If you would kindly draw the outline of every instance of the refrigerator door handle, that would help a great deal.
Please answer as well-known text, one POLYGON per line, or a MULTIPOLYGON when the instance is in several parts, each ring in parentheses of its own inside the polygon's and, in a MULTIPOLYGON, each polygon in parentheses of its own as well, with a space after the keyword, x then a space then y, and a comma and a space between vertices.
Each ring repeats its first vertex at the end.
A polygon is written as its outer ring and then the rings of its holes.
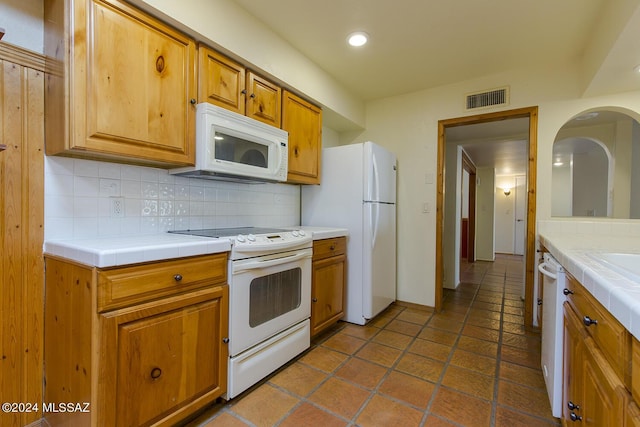
POLYGON ((380 203, 371 203, 370 216, 369 220, 370 234, 372 236, 371 241, 371 248, 374 248, 376 242, 378 227, 380 203))
POLYGON ((373 183, 373 187, 370 196, 371 200, 375 201, 379 201, 379 194, 380 190, 379 183, 379 172, 375 152, 372 151, 372 163, 373 183))

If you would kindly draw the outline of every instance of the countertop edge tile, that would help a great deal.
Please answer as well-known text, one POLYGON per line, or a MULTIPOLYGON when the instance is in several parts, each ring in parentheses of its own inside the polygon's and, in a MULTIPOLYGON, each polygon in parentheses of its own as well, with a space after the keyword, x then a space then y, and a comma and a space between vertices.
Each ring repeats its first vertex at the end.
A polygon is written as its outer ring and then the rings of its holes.
POLYGON ((560 263, 566 270, 585 286, 588 291, 634 336, 640 338, 640 284, 599 262, 598 258, 605 252, 640 253, 640 239, 636 236, 612 236, 594 232, 592 224, 583 225, 577 228, 577 233, 557 232, 553 227, 549 227, 538 235, 539 241, 560 263))
POLYGON ((159 261, 169 259, 231 251, 231 242, 227 239, 215 239, 203 237, 164 233, 151 235, 102 238, 67 240, 57 240, 45 241, 43 247, 44 254, 58 256, 90 266, 102 268, 120 266, 143 262, 159 261))

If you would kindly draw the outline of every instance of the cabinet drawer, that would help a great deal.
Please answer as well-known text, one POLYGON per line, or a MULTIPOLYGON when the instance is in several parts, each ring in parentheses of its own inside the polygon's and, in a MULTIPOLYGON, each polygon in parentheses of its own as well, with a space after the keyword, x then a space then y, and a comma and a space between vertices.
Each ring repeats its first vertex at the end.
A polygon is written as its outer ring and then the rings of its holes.
POLYGON ((338 238, 325 239, 314 241, 313 248, 313 261, 318 260, 344 254, 346 253, 346 237, 336 237, 338 238))
POLYGON ((177 259, 119 268, 104 270, 98 270, 98 311, 101 312, 159 298, 173 295, 212 285, 227 283, 227 253, 219 254, 177 259))
POLYGON ((631 384, 631 337, 627 330, 573 277, 567 274, 567 287, 572 293, 568 295, 568 300, 575 310, 588 333, 594 340, 623 382, 630 388, 631 384))

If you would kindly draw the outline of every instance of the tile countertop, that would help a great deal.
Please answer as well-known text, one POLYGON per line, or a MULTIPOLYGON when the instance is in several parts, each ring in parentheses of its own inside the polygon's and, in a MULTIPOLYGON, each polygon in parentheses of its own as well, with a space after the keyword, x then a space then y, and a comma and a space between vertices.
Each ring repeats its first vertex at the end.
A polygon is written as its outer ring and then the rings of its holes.
POLYGON ((44 253, 62 257, 90 266, 101 267, 109 267, 183 257, 230 251, 231 245, 230 240, 176 234, 162 233, 150 235, 101 238, 44 241, 44 253))
MULTIPOLYGON (((161 233, 151 235, 96 238, 65 240, 53 240, 45 241, 43 248, 45 254, 61 257, 87 265, 103 268, 146 262, 230 251, 231 243, 228 239, 203 237, 178 234, 161 233)), ((348 235, 348 230, 343 228, 297 226, 286 229, 302 229, 311 234, 314 240, 339 237, 348 235)))
POLYGON ((319 240, 340 237, 348 236, 348 230, 344 228, 323 227, 301 226, 296 229, 301 229, 308 233, 312 233, 313 240, 319 240))
POLYGON ((564 268, 583 284, 588 291, 626 328, 637 338, 640 338, 640 281, 629 278, 608 267, 604 261, 598 261, 604 253, 640 253, 640 236, 628 236, 579 234, 562 232, 541 232, 539 234, 540 244, 544 246, 564 268))

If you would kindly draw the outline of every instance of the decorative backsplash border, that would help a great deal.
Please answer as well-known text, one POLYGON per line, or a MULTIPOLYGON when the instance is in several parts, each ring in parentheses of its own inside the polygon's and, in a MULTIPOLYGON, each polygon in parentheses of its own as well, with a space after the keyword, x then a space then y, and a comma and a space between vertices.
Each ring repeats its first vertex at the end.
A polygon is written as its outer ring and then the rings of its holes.
POLYGON ((68 239, 141 235, 160 233, 171 230, 247 226, 295 226, 300 224, 300 187, 296 185, 267 183, 259 184, 234 183, 182 177, 171 175, 164 169, 70 158, 49 156, 45 158, 45 239, 68 239), (119 212, 113 214, 114 202, 119 212))

